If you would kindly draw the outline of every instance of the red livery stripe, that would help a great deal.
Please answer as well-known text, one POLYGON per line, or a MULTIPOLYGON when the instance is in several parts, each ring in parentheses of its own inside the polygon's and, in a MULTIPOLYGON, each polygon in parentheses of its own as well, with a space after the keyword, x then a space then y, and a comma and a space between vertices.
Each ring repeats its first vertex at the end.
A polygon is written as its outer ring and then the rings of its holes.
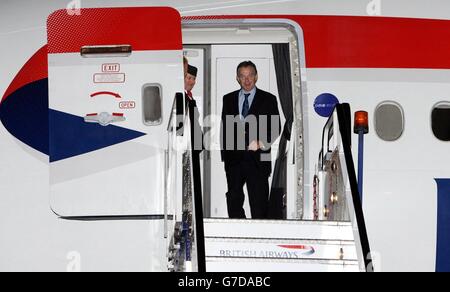
MULTIPOLYGON (((389 68, 450 69, 450 20, 440 20, 372 17, 332 16, 294 16, 266 15, 264 16, 216 16, 186 17, 185 20, 214 19, 271 18, 288 19, 300 24, 304 32, 307 68, 389 68)), ((181 49, 181 30, 178 11, 166 8, 159 8, 160 16, 156 16, 152 13, 158 8, 127 8, 128 9, 104 9, 113 12, 101 13, 96 9, 83 9, 81 16, 68 16, 65 10, 57 11, 49 17, 49 39, 51 43, 48 48, 48 53, 79 52, 81 47, 85 45, 120 44, 131 43, 134 50, 150 50, 181 49), (119 18, 109 18, 114 14, 119 18), (62 26, 65 31, 60 31, 62 26), (100 23, 103 18, 105 22, 100 23)), ((3 96, 2 102, 11 94, 23 86, 47 77, 47 46, 44 46, 27 62, 17 75, 3 96)))
POLYGON ((69 15, 65 9, 57 11, 50 15, 47 22, 48 32, 48 54, 69 53, 79 53, 82 46, 121 45, 131 45, 133 51, 156 50, 182 50, 181 23, 181 18, 179 12, 173 8, 161 7, 137 7, 133 8, 106 8, 80 9, 80 15, 69 15))
POLYGON ((302 250, 311 249, 311 247, 309 247, 302 245, 279 245, 279 247, 289 249, 293 249, 302 250))
POLYGON ((98 92, 91 94, 91 97, 95 97, 101 95, 110 95, 116 98, 120 99, 122 97, 119 94, 111 92, 109 92, 103 91, 105 92, 98 92))
POLYGON ((298 23, 303 28, 306 53, 306 68, 409 68, 432 69, 450 69, 450 59, 447 55, 450 51, 450 21, 446 20, 413 19, 405 18, 365 17, 343 16, 322 16, 270 15, 259 16, 251 15, 243 16, 212 16, 186 17, 185 20, 198 20, 241 19, 248 18, 265 19, 269 18, 288 19, 298 23))
POLYGON ((24 86, 33 82, 47 78, 48 74, 47 50, 47 46, 45 46, 40 49, 29 59, 16 76, 13 80, 4 94, 1 101, 3 102, 6 98, 20 88, 24 86))

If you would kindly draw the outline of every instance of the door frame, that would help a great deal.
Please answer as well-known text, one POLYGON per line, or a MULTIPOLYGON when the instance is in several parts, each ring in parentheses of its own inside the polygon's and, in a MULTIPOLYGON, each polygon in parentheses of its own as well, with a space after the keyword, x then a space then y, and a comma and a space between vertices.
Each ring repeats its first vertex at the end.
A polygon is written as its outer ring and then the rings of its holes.
MULTIPOLYGON (((308 128, 306 126, 307 120, 304 119, 305 110, 308 106, 306 79, 306 61, 303 30, 298 22, 288 19, 280 18, 280 16, 274 16, 274 18, 247 18, 242 15, 242 19, 230 18, 223 16, 216 19, 186 18, 182 19, 182 31, 186 29, 211 28, 257 28, 255 27, 268 28, 272 27, 281 28, 285 28, 293 34, 298 48, 298 56, 300 70, 298 78, 301 84, 298 84, 293 77, 294 111, 294 118, 293 131, 296 137, 291 143, 293 149, 294 159, 293 163, 296 165, 296 180, 294 189, 296 196, 295 200, 296 204, 295 213, 296 220, 302 220, 305 213, 305 195, 309 190, 309 185, 307 182, 312 181, 313 175, 308 173, 315 161, 309 161, 309 158, 305 151, 310 147, 305 147, 305 140, 309 137, 308 128), (300 96, 294 94, 298 91, 300 96), (299 86, 300 90, 294 90, 299 86)), ((211 186, 209 181, 208 185, 204 185, 205 202, 206 200, 206 194, 211 195, 211 186)), ((211 201, 209 196, 209 200, 206 206, 205 218, 208 218, 207 214, 211 214, 211 201)), ((209 164, 207 170, 211 170, 211 163, 210 156, 207 155, 209 159, 209 164)), ((196 46, 198 47, 211 46, 212 44, 196 46)), ((195 45, 186 45, 186 47, 195 47, 195 45)), ((291 72, 295 77, 295 71, 291 72)), ((211 108, 209 108, 209 115, 211 112, 211 108)), ((207 177, 203 177, 205 182, 207 177)), ((210 84, 206 84, 210 88, 210 84)), ((212 94, 210 90, 208 94, 212 94)))

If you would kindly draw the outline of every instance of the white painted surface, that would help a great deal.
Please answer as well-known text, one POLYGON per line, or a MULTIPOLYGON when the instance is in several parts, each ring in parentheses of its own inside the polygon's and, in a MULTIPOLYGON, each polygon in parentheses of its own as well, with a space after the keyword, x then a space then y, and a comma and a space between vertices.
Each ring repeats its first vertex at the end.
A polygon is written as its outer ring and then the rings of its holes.
MULTIPOLYGON (((372 117, 374 108, 383 100, 394 100, 404 106, 406 125, 404 136, 396 143, 382 142, 373 132, 367 136, 366 174, 365 209, 372 249, 380 253, 383 271, 433 271, 435 267, 436 193, 435 177, 450 177, 447 155, 448 144, 435 139, 430 130, 430 119, 432 104, 449 99, 448 70, 421 70, 347 69, 333 72, 325 70, 308 70, 309 108, 304 110, 310 119, 307 139, 310 143, 311 161, 317 161, 317 154, 313 153, 320 141, 319 126, 323 126, 324 120, 315 116, 311 106, 314 97, 323 92, 334 92, 345 101, 351 102, 354 109, 367 109, 372 117), (434 72, 440 81, 423 78, 434 72), (368 76, 376 76, 366 82, 360 80, 368 76), (342 73, 348 76, 346 81, 342 81, 342 73), (409 78, 398 81, 405 73, 409 78)), ((161 223, 141 221, 79 222, 59 221, 51 211, 48 202, 49 184, 47 158, 16 140, 0 125, 0 192, 1 196, 0 213, 0 271, 28 270, 32 271, 49 270, 65 271, 70 263, 66 256, 77 250, 81 256, 81 270, 165 270, 165 241, 161 239, 161 223)), ((0 76, 0 93, 4 92, 22 66, 46 41, 45 21, 48 15, 55 10, 65 7, 69 1, 56 2, 36 0, 8 0, 0 2, 0 43, 7 45, 0 47, 0 62, 5 69, 0 76)), ((197 1, 128 1, 123 0, 115 1, 82 1, 82 7, 115 6, 174 6, 180 8, 183 15, 218 14, 298 14, 367 15, 368 0, 326 1, 309 0, 275 1, 240 1, 231 0, 214 3, 205 0, 197 1)), ((450 1, 399 0, 395 1, 382 1, 382 16, 433 18, 450 19, 450 1)), ((277 266, 269 262, 258 262, 258 268, 267 271, 294 271, 292 264, 277 266)), ((255 262, 245 262, 249 269, 255 266, 255 262)), ((208 266, 215 267, 212 261, 208 266)), ((327 266, 324 270, 333 270, 327 266)), ((230 271, 235 271, 230 264, 230 271)))

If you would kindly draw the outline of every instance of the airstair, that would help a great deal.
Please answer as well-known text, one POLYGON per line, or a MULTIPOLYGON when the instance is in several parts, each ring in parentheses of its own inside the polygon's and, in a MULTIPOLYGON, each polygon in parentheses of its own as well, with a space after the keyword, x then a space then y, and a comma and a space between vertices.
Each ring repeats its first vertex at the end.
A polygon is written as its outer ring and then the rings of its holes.
POLYGON ((292 272, 356 272, 361 271, 358 260, 352 225, 348 222, 304 221, 274 221, 252 220, 204 219, 205 231, 206 267, 209 272, 292 272))
MULTIPOLYGON (((195 223, 189 230, 187 246, 191 246, 190 240, 192 240, 192 266, 198 266, 198 271, 217 272, 364 272, 373 270, 368 239, 351 150, 350 117, 350 108, 348 104, 339 104, 323 129, 322 148, 320 152, 316 175, 314 177, 314 191, 312 197, 314 215, 312 220, 251 220, 215 218, 207 219, 197 215, 201 213, 201 205, 196 204, 192 217, 195 223)), ((201 200, 200 195, 194 195, 193 200, 201 200)))

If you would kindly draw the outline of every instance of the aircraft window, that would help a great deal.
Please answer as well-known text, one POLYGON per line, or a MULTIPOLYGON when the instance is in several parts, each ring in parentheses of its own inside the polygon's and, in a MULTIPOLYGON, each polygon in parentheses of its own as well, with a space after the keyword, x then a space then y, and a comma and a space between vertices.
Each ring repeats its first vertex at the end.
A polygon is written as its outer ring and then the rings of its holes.
POLYGON ((432 115, 432 129, 434 134, 439 140, 444 141, 450 141, 450 102, 445 102, 437 105, 433 108, 432 115))
POLYGON ((377 135, 384 141, 395 141, 399 139, 402 135, 404 130, 404 125, 405 121, 402 107, 398 104, 393 102, 382 102, 377 108, 375 112, 375 127, 377 135))
POLYGON ((161 125, 162 121, 162 103, 161 86, 156 84, 148 84, 144 86, 142 91, 143 97, 143 106, 144 124, 148 126, 156 126, 161 125))

